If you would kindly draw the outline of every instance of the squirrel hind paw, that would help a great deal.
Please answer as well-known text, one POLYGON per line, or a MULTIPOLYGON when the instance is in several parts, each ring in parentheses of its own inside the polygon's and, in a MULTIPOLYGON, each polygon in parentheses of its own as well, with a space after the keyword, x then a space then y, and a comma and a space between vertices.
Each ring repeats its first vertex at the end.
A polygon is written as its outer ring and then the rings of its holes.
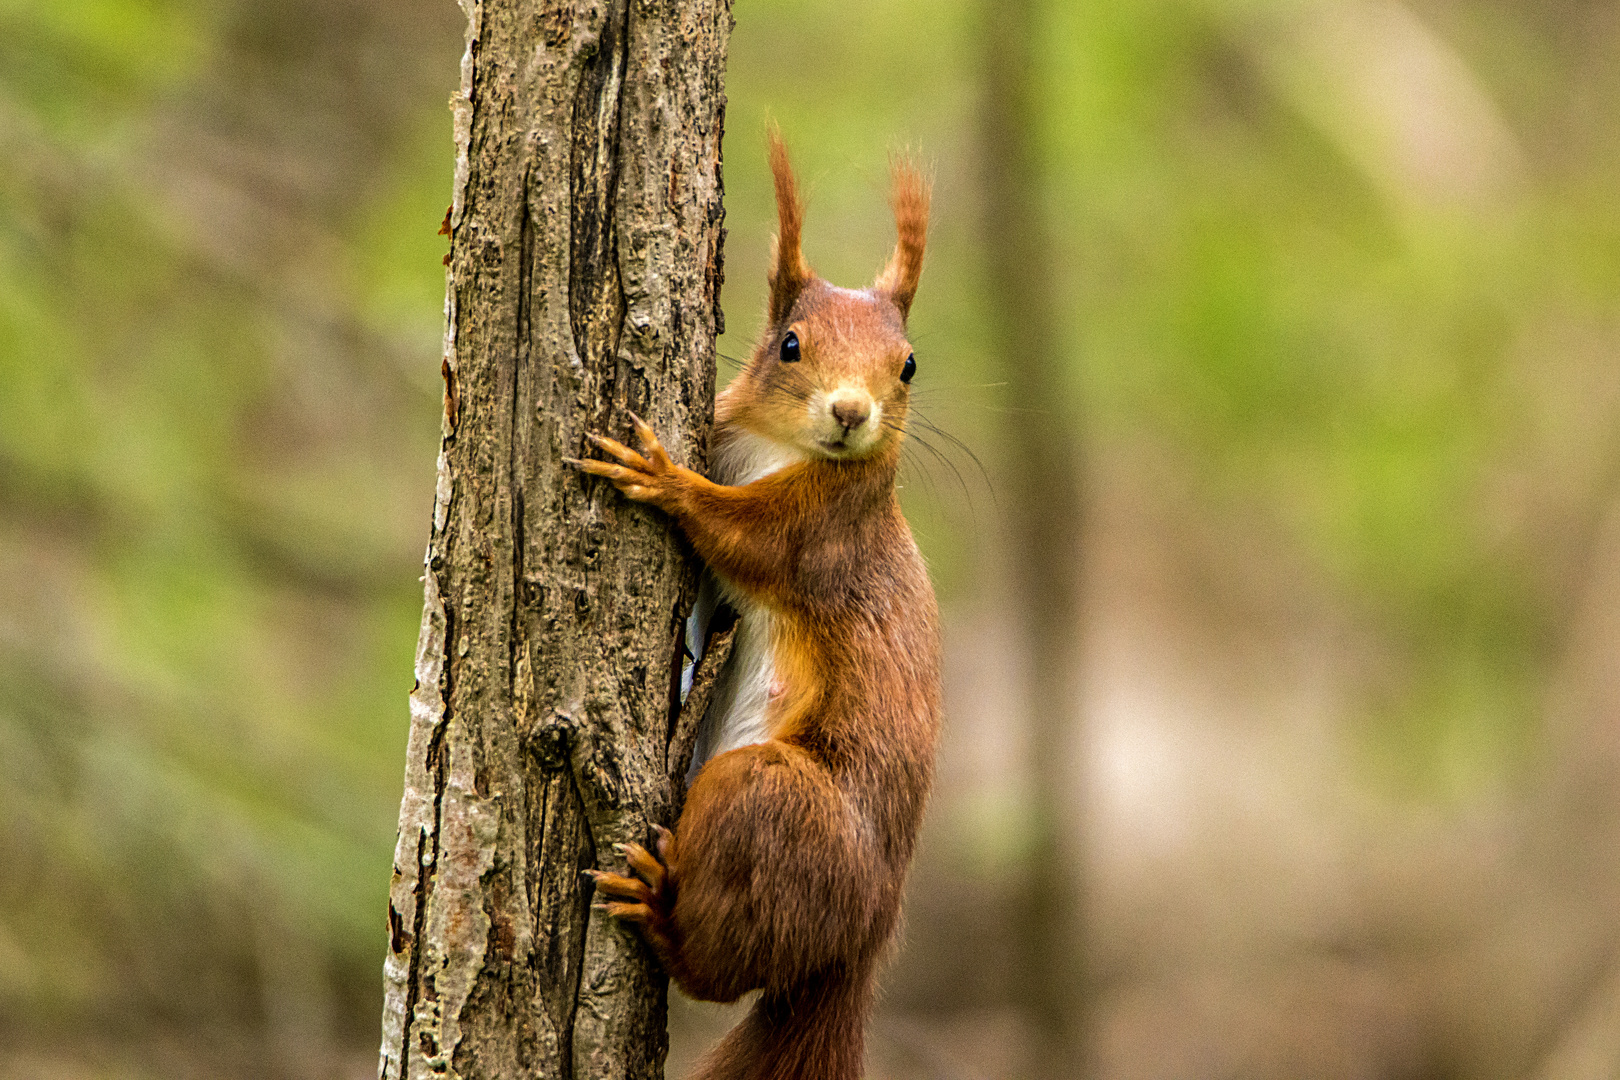
MULTIPOLYGON (((624 854, 628 863, 638 876, 656 892, 663 893, 667 883, 667 874, 664 864, 639 844, 630 843, 624 846, 624 854)), ((659 846, 663 847, 662 840, 659 846)))
MULTIPOLYGON (((588 871, 594 881, 601 898, 593 907, 619 921, 635 925, 667 970, 673 971, 677 955, 672 927, 670 922, 673 900, 666 887, 667 877, 660 872, 658 888, 653 887, 638 878, 606 871, 588 871)), ((627 844, 624 851, 634 864, 642 859, 656 863, 639 845, 627 844)))
POLYGON ((646 904, 656 903, 658 898, 653 889, 639 879, 606 871, 592 871, 591 873, 598 891, 606 896, 646 904))

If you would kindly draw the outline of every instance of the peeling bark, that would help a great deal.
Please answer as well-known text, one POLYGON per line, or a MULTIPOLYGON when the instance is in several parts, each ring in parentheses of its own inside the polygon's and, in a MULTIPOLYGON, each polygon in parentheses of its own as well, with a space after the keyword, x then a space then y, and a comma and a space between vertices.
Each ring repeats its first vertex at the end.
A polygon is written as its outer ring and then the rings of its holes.
POLYGON ((456 148, 443 370, 447 391, 390 907, 380 1077, 661 1077, 665 1048, 665 981, 636 937, 592 910, 583 868, 619 863, 613 843, 646 839, 652 823, 672 824, 692 732, 679 719, 680 628, 696 586, 687 555, 663 521, 561 463, 585 452, 584 431, 627 434, 627 409, 650 419, 676 458, 702 468, 712 413, 723 243, 720 158, 724 57, 732 19, 726 0, 461 0, 469 21, 459 89, 452 102, 456 148))

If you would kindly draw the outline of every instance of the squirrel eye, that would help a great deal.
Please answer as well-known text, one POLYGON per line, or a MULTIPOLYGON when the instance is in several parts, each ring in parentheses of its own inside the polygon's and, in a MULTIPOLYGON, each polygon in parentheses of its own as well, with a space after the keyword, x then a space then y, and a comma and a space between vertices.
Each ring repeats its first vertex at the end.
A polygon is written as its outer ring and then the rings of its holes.
POLYGON ((916 366, 914 354, 909 354, 906 360, 900 375, 900 381, 903 383, 909 383, 915 374, 916 366))
POLYGON ((800 360, 800 346, 796 333, 790 331, 783 339, 780 349, 780 358, 782 363, 792 363, 800 360))

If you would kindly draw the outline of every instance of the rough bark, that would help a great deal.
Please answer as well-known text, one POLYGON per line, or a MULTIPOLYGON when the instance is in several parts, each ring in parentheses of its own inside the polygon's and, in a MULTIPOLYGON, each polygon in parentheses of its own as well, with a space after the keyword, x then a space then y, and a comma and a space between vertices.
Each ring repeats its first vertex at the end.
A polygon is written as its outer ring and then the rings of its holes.
POLYGON ((461 0, 469 21, 459 91, 452 100, 457 147, 444 362, 446 397, 400 822, 391 893, 380 1077, 657 1077, 665 1055, 665 982, 638 939, 592 908, 583 868, 622 863, 612 844, 648 838, 651 823, 672 823, 680 790, 676 770, 690 748, 671 744, 677 723, 682 622, 695 586, 689 561, 665 522, 560 461, 585 454, 588 429, 628 437, 627 409, 650 419, 676 458, 702 468, 711 416, 723 237, 720 163, 724 58, 732 20, 726 0, 461 0))
POLYGON ((1082 921, 1083 860, 1062 827, 1077 800, 1067 767, 1074 742, 1078 691, 1074 670, 1075 642, 1081 624, 1082 472, 1066 369, 1076 359, 1058 331, 1051 238, 1043 215, 1044 195, 1039 158, 1040 99, 1035 81, 1038 4, 1033 0, 1008 0, 985 8, 983 105, 981 115, 985 240, 993 336, 1010 398, 1029 407, 1016 411, 1001 443, 1010 450, 1004 482, 1009 496, 1009 550, 1023 653, 1028 659, 1031 837, 1025 870, 1018 969, 1022 1003, 1038 1034, 1031 1073, 1055 1078, 1079 1075, 1085 1056, 1085 979, 1082 944, 1075 939, 1082 921))

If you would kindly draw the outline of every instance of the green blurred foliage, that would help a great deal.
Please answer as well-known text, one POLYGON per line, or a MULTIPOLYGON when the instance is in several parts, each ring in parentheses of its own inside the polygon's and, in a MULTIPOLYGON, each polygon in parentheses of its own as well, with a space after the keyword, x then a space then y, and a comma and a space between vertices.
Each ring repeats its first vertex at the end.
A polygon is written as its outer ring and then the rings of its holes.
MULTIPOLYGON (((435 233, 449 195, 451 149, 444 100, 456 78, 459 20, 451 4, 107 0, 37 5, 0 7, 0 550, 13 570, 0 598, 0 819, 0 862, 0 1006, 14 1015, 260 1016, 264 942, 287 932, 305 941, 363 1034, 370 1030, 378 965, 437 428, 444 241, 435 233)), ((1584 35, 1546 11, 1479 3, 1421 6, 1390 22, 1365 5, 1163 0, 1049 6, 1039 56, 1041 170, 1072 384, 1067 401, 1021 401, 1016 366, 984 338, 981 212, 977 119, 981 7, 886 0, 838 10, 800 0, 739 2, 729 78, 727 324, 722 353, 743 359, 758 328, 772 206, 762 150, 768 118, 783 125, 810 195, 807 255, 834 282, 866 282, 887 256, 886 156, 910 148, 937 174, 929 268, 912 322, 922 411, 975 449, 992 477, 1022 409, 1060 410, 1093 461, 1142 444, 1169 458, 1206 514, 1271 521, 1321 580, 1321 600, 1370 632, 1382 649, 1364 703, 1371 772, 1422 794, 1468 795, 1533 748, 1537 718, 1613 483, 1620 241, 1613 121, 1620 115, 1614 21, 1583 7, 1584 35), (1356 61, 1319 43, 1382 36, 1433 78, 1392 79, 1381 115, 1356 61), (1450 146, 1454 120, 1479 138, 1438 181, 1401 155, 1408 139, 1450 146), (1351 38, 1319 34, 1312 19, 1350 19, 1351 38)), ((939 442, 948 466, 921 450, 907 472, 907 504, 947 600, 974 600, 1001 543, 995 493, 961 451, 939 442)))
MULTIPOLYGON (((400 318, 420 296, 419 275, 387 278, 376 267, 422 254, 442 282, 435 212, 412 222, 398 195, 419 171, 443 194, 447 164, 415 161, 422 93, 361 158, 386 178, 344 177, 339 209, 297 169, 318 170, 325 147, 305 145, 306 161, 255 162, 254 94, 273 97, 311 51, 296 32, 311 10, 281 12, 294 31, 264 77, 243 60, 265 50, 264 24, 224 4, 103 0, 73 5, 6 5, 0 131, 8 149, 0 217, 0 542, 15 579, 3 600, 5 706, 0 706, 0 817, 7 821, 0 895, 0 1002, 10 1016, 48 1023, 79 1017, 198 1016, 250 1024, 272 1005, 243 977, 286 939, 311 945, 313 983, 361 982, 355 1001, 373 996, 400 770, 397 754, 420 594, 416 579, 436 439, 435 309, 400 318), (297 242, 290 251, 235 248, 263 236, 297 242), (220 217, 259 211, 258 237, 220 217), (235 109, 212 109, 208 95, 228 91, 235 109)), ((378 94, 412 88, 398 76, 378 94)), ((435 65, 453 73, 453 47, 435 65)))
MULTIPOLYGON (((1402 139, 1433 139, 1419 152, 1441 155, 1449 132, 1410 131, 1426 123, 1483 122, 1453 102, 1450 116, 1431 101, 1482 96, 1475 65, 1440 38, 1399 39, 1422 23, 1384 25, 1371 5, 1339 40, 1344 56, 1320 55, 1299 41, 1326 9, 1207 4, 1066 6, 1053 33, 1047 139, 1057 228, 1072 243, 1085 414, 1104 438, 1168 437, 1211 504, 1280 518, 1348 606, 1392 643, 1405 672, 1369 706, 1369 737, 1423 790, 1463 792, 1523 754, 1574 597, 1548 583, 1579 578, 1581 547, 1610 495, 1607 471, 1616 447, 1602 430, 1571 450, 1601 465, 1590 485, 1540 507, 1537 492, 1518 492, 1520 505, 1488 505, 1507 472, 1534 486, 1570 463, 1536 443, 1533 411, 1584 389, 1534 378, 1548 339, 1577 325, 1595 341, 1610 339, 1615 282, 1596 290, 1592 268, 1612 262, 1612 210, 1560 231, 1546 221, 1565 205, 1566 146, 1527 164, 1510 152, 1478 165, 1496 191, 1477 199, 1462 175, 1451 193, 1409 189, 1364 155, 1365 128, 1394 152, 1402 139), (1347 131, 1332 114, 1332 94, 1353 94, 1372 67, 1356 36, 1375 46, 1456 61, 1453 71, 1421 71, 1393 86, 1386 116, 1364 108, 1347 131), (1288 34, 1268 35, 1267 20, 1289 21, 1288 34), (1452 77, 1461 87, 1432 86, 1424 77, 1452 77)), ((1537 34, 1502 11, 1474 11, 1523 42, 1537 34)), ((1551 111, 1578 88, 1540 83, 1551 111)), ((1575 166, 1578 186, 1590 186, 1602 173, 1575 166)), ((1613 34, 1582 46, 1612 56, 1613 34)), ((1607 382, 1601 367, 1578 376, 1607 382)))
POLYGON ((0 3, 0 48, 10 106, 25 110, 59 133, 81 145, 105 136, 110 126, 153 101, 155 95, 196 71, 210 32, 205 5, 185 0, 83 0, 70 4, 38 5, 15 0, 0 3))

